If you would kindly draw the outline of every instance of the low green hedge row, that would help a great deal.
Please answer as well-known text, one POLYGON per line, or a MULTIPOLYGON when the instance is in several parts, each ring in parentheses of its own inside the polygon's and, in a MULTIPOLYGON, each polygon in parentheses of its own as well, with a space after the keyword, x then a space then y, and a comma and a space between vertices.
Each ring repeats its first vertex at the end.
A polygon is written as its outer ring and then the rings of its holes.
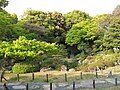
POLYGON ((39 70, 39 64, 35 62, 23 62, 21 63, 16 63, 12 68, 13 73, 26 73, 35 72, 39 70))

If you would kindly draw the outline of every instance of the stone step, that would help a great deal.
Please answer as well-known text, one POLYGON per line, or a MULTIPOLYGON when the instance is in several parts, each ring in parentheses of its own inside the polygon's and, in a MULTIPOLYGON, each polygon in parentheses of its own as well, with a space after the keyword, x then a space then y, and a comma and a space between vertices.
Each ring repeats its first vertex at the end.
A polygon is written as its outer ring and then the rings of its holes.
POLYGON ((26 90, 26 86, 24 85, 20 85, 18 86, 13 86, 11 87, 15 90, 26 90))
MULTIPOLYGON (((106 81, 112 84, 115 84, 115 79, 107 78, 109 79, 105 79, 106 81)), ((117 84, 120 84, 120 81, 118 80, 117 79, 117 84)))

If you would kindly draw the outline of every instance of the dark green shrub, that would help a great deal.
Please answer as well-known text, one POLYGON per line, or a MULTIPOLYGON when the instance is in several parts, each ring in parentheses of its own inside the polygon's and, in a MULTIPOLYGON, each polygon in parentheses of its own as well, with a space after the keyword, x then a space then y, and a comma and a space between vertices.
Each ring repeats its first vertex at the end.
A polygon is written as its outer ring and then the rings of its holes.
POLYGON ((44 60, 41 65, 43 66, 41 67, 47 67, 48 68, 52 66, 52 67, 55 67, 53 61, 53 59, 51 58, 44 60), (52 65, 52 64, 53 64, 54 65, 52 65))
POLYGON ((60 66, 64 64, 64 61, 59 58, 48 58, 42 62, 42 67, 47 67, 47 68, 51 67, 52 69, 56 69, 60 67, 62 67, 60 66))
POLYGON ((39 64, 35 62, 24 62, 20 63, 16 63, 12 68, 12 71, 15 73, 26 73, 35 72, 39 70, 39 64))
POLYGON ((68 69, 73 68, 74 68, 78 65, 78 61, 76 60, 72 60, 72 61, 68 63, 68 66, 67 64, 68 69))

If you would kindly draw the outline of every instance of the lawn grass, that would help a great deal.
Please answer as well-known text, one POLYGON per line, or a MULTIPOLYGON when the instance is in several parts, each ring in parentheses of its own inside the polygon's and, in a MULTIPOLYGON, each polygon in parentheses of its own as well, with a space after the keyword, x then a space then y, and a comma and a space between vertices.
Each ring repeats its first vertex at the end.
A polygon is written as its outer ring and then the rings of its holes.
POLYGON ((118 66, 110 67, 109 67, 105 70, 103 71, 111 71, 116 74, 120 74, 120 65, 116 65, 118 66))
MULTIPOLYGON (((45 72, 35 72, 34 75, 34 82, 46 82, 47 78, 46 80, 46 74, 48 74, 48 78, 49 82, 58 83, 66 82, 65 79, 65 72, 67 75, 67 82, 78 81, 78 83, 81 79, 80 76, 80 72, 68 72, 54 71, 49 71, 45 72)), ((33 81, 32 78, 32 73, 27 73, 25 74, 19 74, 20 78, 19 81, 24 82, 32 82, 33 81)), ((13 73, 6 72, 5 75, 6 79, 7 77, 8 82, 16 82, 17 80, 17 74, 13 73)), ((96 77, 95 78, 95 73, 93 73, 83 72, 82 79, 82 80, 95 79, 96 77)), ((106 78, 106 76, 102 75, 97 76, 100 78, 106 78)))

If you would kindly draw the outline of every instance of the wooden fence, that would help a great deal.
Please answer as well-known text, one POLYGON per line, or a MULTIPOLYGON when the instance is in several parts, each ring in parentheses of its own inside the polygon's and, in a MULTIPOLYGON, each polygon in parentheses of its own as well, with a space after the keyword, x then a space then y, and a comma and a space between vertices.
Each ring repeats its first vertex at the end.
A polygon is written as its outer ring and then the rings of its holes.
MULTIPOLYGON (((49 89, 50 87, 50 90, 53 90, 53 83, 51 82, 49 83, 49 76, 50 78, 49 74, 46 74, 45 78, 46 76, 46 82, 48 82, 50 85, 49 89)), ((1 86, 5 89, 2 90, 8 90, 8 85, 7 87, 6 83, 2 83, 2 80, 0 86, 1 86)), ((95 89, 96 89, 96 80, 95 79, 91 82, 92 84, 92 88, 95 89)), ((68 81, 68 77, 66 76, 69 74, 65 73, 64 75, 64 79, 66 83, 68 81)), ((77 89, 76 88, 76 82, 75 81, 71 82, 73 83, 73 90, 77 89)), ((33 72, 31 75, 31 80, 33 80, 34 82, 35 76, 33 72)), ((115 85, 116 87, 118 84, 118 80, 116 77, 114 81, 115 85)), ((18 74, 16 74, 17 80, 19 83, 20 79, 20 75, 18 74)), ((80 80, 84 79, 83 78, 83 74, 84 73, 80 72, 80 80)), ((98 78, 99 78, 97 70, 95 73, 95 77, 98 78)), ((26 86, 26 90, 30 90, 29 89, 28 85, 29 87, 28 83, 24 86, 26 86)), ((112 74, 112 72, 110 71, 111 76, 112 74)))
MULTIPOLYGON (((9 90, 7 85, 5 84, 7 83, 0 83, 0 86, 4 87, 3 88, 3 90, 9 90)), ((92 81, 93 85, 93 87, 92 85, 93 89, 96 89, 96 80, 94 80, 92 81)), ((77 82, 73 81, 73 88, 70 88, 74 90, 76 89, 76 83, 77 82)), ((53 83, 52 82, 48 83, 50 84, 50 88, 49 86, 50 90, 53 90, 53 83)), ((27 82, 26 84, 25 87, 26 85, 26 90, 29 90, 29 86, 28 88, 29 84, 27 82)), ((117 80, 117 78, 115 78, 115 86, 117 86, 118 85, 117 80)))

